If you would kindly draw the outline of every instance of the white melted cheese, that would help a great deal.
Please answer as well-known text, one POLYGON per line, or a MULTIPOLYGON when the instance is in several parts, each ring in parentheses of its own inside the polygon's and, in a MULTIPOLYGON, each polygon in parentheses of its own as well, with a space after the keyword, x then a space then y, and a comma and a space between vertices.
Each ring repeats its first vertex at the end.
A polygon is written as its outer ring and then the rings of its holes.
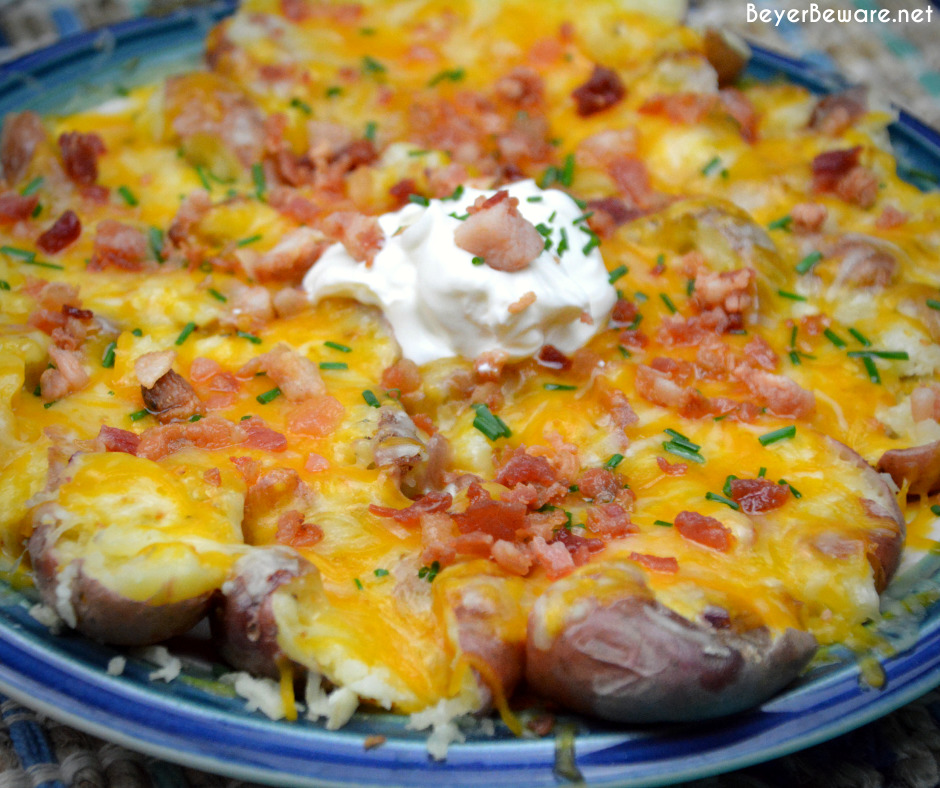
POLYGON ((463 215, 479 196, 492 196, 495 192, 467 188, 458 200, 430 200, 427 206, 413 203, 378 218, 386 240, 371 266, 355 261, 340 243, 329 247, 304 278, 304 287, 313 302, 329 296, 346 296, 382 309, 406 357, 420 364, 457 355, 473 359, 486 352, 504 352, 511 361, 531 356, 547 343, 570 355, 604 327, 617 297, 598 248, 584 250, 591 238, 576 221, 584 213, 570 197, 559 190, 541 190, 530 179, 506 187, 510 195, 519 199, 519 212, 534 225, 550 227, 552 245, 521 271, 505 272, 473 263, 473 255, 457 246, 453 236, 461 221, 450 214, 463 215), (535 299, 525 309, 509 308, 531 300, 531 293, 535 299), (563 237, 567 237, 567 249, 557 254, 563 237))

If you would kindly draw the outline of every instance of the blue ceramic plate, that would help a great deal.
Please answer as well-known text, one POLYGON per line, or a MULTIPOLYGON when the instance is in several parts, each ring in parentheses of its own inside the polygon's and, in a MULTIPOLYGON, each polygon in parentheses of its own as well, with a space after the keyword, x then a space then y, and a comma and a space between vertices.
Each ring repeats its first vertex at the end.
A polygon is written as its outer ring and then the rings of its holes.
MULTIPOLYGON (((770 759, 822 742, 885 715, 940 684, 940 606, 922 604, 940 595, 940 558, 928 556, 896 580, 885 599, 898 612, 887 635, 895 656, 871 655, 863 661, 877 674, 879 662, 886 681, 880 690, 861 680, 858 663, 850 655, 834 653, 830 664, 815 668, 788 691, 749 713, 703 725, 624 729, 577 718, 560 718, 555 739, 516 739, 499 724, 493 737, 468 729, 466 743, 452 745, 446 762, 429 759, 423 733, 406 730, 405 719, 393 715, 360 713, 343 729, 332 733, 311 722, 275 722, 246 710, 245 701, 218 691, 217 666, 188 660, 182 676, 169 683, 149 680, 152 664, 131 658, 122 676, 107 675, 107 663, 118 652, 71 634, 53 636, 27 613, 35 597, 0 583, 0 691, 62 722, 157 757, 248 780, 304 786, 454 786, 475 785, 554 786, 579 777, 597 786, 663 785, 728 771, 770 759), (386 736, 384 746, 365 749, 368 736, 386 736)), ((234 9, 230 1, 209 8, 120 25, 106 32, 79 36, 0 69, 0 114, 21 108, 58 112, 111 95, 115 88, 194 63, 209 25, 234 9)), ((928 188, 940 173, 940 136, 904 113, 891 130, 906 179, 928 188)), ((818 92, 839 86, 833 78, 816 74, 807 65, 758 50, 750 71, 761 80, 781 74, 818 92)))

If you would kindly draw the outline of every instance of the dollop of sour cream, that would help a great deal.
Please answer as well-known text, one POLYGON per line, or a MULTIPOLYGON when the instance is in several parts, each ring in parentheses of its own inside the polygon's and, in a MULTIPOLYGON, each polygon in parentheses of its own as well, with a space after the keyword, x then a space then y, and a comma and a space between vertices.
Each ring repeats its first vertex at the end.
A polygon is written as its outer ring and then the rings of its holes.
POLYGON ((558 190, 542 190, 530 179, 505 187, 511 196, 519 199, 518 211, 552 242, 524 269, 512 272, 495 270, 456 245, 453 234, 478 196, 491 197, 495 192, 466 188, 458 199, 429 200, 427 206, 413 203, 377 219, 386 239, 370 267, 353 259, 341 244, 330 245, 305 276, 303 285, 313 303, 330 296, 342 296, 380 307, 393 329, 404 356, 420 364, 457 355, 472 359, 486 352, 501 352, 514 361, 536 354, 546 343, 569 355, 582 346, 604 326, 617 297, 600 253, 582 217, 584 213, 570 196, 558 190))

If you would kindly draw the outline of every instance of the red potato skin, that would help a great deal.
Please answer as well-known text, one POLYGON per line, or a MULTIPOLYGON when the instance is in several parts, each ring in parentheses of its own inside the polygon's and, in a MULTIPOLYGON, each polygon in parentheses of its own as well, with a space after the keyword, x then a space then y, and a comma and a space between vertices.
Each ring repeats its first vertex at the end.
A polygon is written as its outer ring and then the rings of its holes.
POLYGON ((546 648, 540 648, 532 634, 539 629, 544 611, 538 602, 530 615, 526 659, 526 678, 533 690, 575 711, 613 721, 631 723, 684 722, 727 715, 753 707, 775 694, 798 675, 815 653, 817 642, 811 634, 790 628, 776 638, 764 627, 740 633, 689 621, 658 602, 639 584, 607 604, 589 600, 581 616, 565 626, 546 648))
MULTIPOLYGON (((280 666, 286 658, 277 641, 278 630, 272 607, 273 593, 291 581, 317 571, 311 563, 289 548, 256 549, 244 556, 236 563, 233 576, 224 585, 211 611, 210 618, 214 640, 222 657, 235 668, 257 675, 276 679, 280 677, 280 666)), ((295 676, 304 669, 294 662, 295 676)))
POLYGON ((909 482, 908 493, 912 495, 927 495, 940 490, 940 440, 918 446, 905 449, 892 449, 885 452, 877 462, 877 470, 889 474, 898 486, 903 485, 905 481, 909 482))
MULTIPOLYGON (((208 593, 174 603, 157 605, 134 601, 124 597, 82 572, 81 560, 77 560, 77 570, 71 577, 70 602, 76 618, 75 629, 97 641, 114 645, 133 646, 150 645, 184 633, 193 627, 207 612, 211 597, 208 593)), ((29 551, 34 573, 34 580, 44 604, 56 610, 60 598, 56 591, 61 580, 58 559, 50 537, 55 528, 53 521, 41 522, 46 508, 39 506, 34 517, 34 529, 29 541, 29 551)))

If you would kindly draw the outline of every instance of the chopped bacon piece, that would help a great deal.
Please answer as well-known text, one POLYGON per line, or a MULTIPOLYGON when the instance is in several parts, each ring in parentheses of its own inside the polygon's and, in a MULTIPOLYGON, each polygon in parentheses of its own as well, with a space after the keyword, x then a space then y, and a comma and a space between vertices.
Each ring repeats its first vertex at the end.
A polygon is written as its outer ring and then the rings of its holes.
POLYGON ((481 557, 489 557, 494 540, 493 536, 487 533, 477 531, 466 534, 462 534, 457 537, 454 542, 457 553, 463 555, 471 555, 481 557))
POLYGON ((179 247, 186 241, 193 229, 203 217, 207 215, 213 206, 208 192, 203 189, 196 189, 187 194, 183 199, 168 229, 167 236, 173 244, 179 247))
POLYGON ((5 117, 0 135, 0 162, 7 185, 13 187, 26 172, 32 160, 36 149, 46 138, 46 131, 38 114, 28 110, 18 113, 10 113, 5 117))
POLYGON ((731 498, 741 506, 741 510, 748 514, 761 514, 783 506, 789 498, 790 492, 789 487, 785 484, 779 484, 765 478, 757 478, 753 479, 732 479, 729 484, 731 492, 731 498))
POLYGON ((292 402, 300 402, 306 399, 324 394, 326 390, 318 369, 314 363, 284 343, 279 343, 270 351, 252 359, 240 368, 237 373, 239 377, 249 377, 262 370, 281 390, 285 397, 292 402))
POLYGON ((834 188, 838 180, 859 164, 862 147, 856 146, 849 149, 832 150, 819 154, 813 159, 811 167, 814 178, 814 189, 821 191, 827 191, 834 188))
POLYGON ((272 298, 269 290, 263 286, 259 285, 252 287, 236 284, 230 292, 228 297, 227 312, 220 320, 224 325, 247 331, 262 329, 274 316, 274 310, 272 298))
POLYGON ((138 228, 109 219, 100 221, 97 227, 92 257, 88 264, 88 271, 100 271, 110 266, 127 271, 141 271, 148 256, 148 243, 145 234, 138 228))
POLYGON ((530 484, 547 486, 556 482, 557 478, 555 470, 545 458, 528 454, 522 446, 512 452, 499 470, 495 479, 498 483, 511 488, 521 484, 530 484))
POLYGON ((327 470, 330 466, 329 461, 324 457, 318 454, 312 452, 308 454, 304 464, 304 470, 310 473, 318 473, 327 470))
POLYGON ((863 208, 870 208, 876 203, 879 190, 879 179, 872 170, 867 167, 859 165, 851 169, 844 177, 840 178, 835 188, 836 194, 845 202, 855 204, 863 208))
POLYGON ((571 360, 563 353, 552 345, 543 345, 534 359, 541 366, 556 370, 566 371, 571 368, 571 360))
POLYGON ((221 417, 210 415, 196 422, 182 421, 150 428, 141 433, 137 455, 154 461, 168 455, 194 446, 201 449, 212 450, 225 448, 243 443, 248 435, 239 425, 221 417))
POLYGON ((497 540, 515 541, 516 532, 526 527, 526 506, 520 503, 493 500, 488 492, 474 481, 468 488, 469 505, 464 512, 453 515, 461 533, 465 534, 475 531, 482 531, 491 535, 497 540))
POLYGON ((55 367, 44 370, 40 378, 41 395, 44 402, 54 401, 83 388, 89 382, 89 376, 82 364, 82 356, 79 351, 60 348, 54 345, 49 348, 49 356, 55 367))
POLYGON ((451 517, 445 513, 436 512, 422 514, 420 518, 422 547, 421 560, 425 565, 429 565, 436 561, 442 566, 452 564, 456 557, 456 550, 455 543, 458 533, 455 525, 451 517))
POLYGON ((633 524, 627 511, 617 503, 599 503, 588 510, 586 521, 588 529, 606 538, 619 538, 635 532, 636 528, 633 524))
POLYGON ((629 555, 629 559, 639 564, 652 571, 664 573, 674 574, 678 572, 678 561, 675 557, 669 556, 657 556, 643 553, 631 552, 629 555))
POLYGON ((431 492, 423 496, 407 507, 402 509, 396 509, 375 504, 370 504, 369 509, 372 514, 382 517, 389 517, 399 522, 410 525, 416 525, 423 515, 446 512, 451 506, 453 499, 449 493, 439 492, 431 492))
POLYGON ((611 313, 610 320, 611 324, 616 327, 631 325, 639 313, 637 306, 634 302, 620 297, 615 303, 611 313))
POLYGON ((832 136, 838 136, 850 127, 868 111, 868 102, 867 89, 863 87, 854 87, 841 92, 824 96, 817 103, 810 118, 809 127, 814 130, 832 136))
POLYGON ((544 240, 532 224, 518 210, 518 198, 510 197, 507 191, 501 190, 488 198, 481 196, 467 210, 471 215, 454 231, 454 239, 457 246, 475 256, 481 257, 490 267, 498 271, 513 272, 524 269, 540 255, 544 248, 544 240))
POLYGON ((188 381, 173 370, 169 370, 149 387, 142 385, 141 392, 144 403, 148 411, 157 417, 160 422, 165 423, 188 418, 196 414, 203 414, 206 409, 188 381))
POLYGON ((664 205, 664 198, 652 188, 650 175, 645 163, 641 159, 626 157, 613 161, 608 168, 608 172, 621 191, 623 196, 628 198, 631 206, 644 211, 656 210, 664 205))
POLYGON ((268 451, 277 452, 284 451, 287 447, 287 440, 284 435, 268 427, 260 417, 252 416, 252 418, 242 421, 241 425, 245 430, 247 434, 245 445, 268 451))
POLYGON ((723 552, 727 552, 733 544, 733 536, 730 530, 718 520, 692 511, 682 511, 677 514, 674 520, 674 526, 683 538, 713 549, 723 552))
POLYGON ((98 158, 106 152, 106 148, 100 136, 94 133, 83 133, 74 131, 61 134, 58 141, 61 151, 66 172, 70 179, 80 185, 92 185, 98 180, 98 158))
POLYGON ((623 482, 613 471, 605 467, 596 467, 585 471, 578 481, 580 494, 586 499, 599 504, 613 502, 623 488, 623 482))
POLYGON ((673 123, 691 125, 699 124, 708 115, 718 102, 719 98, 717 94, 703 94, 691 92, 678 92, 670 94, 658 94, 645 101, 638 110, 643 114, 665 114, 673 123))
POLYGON ((109 452, 121 452, 136 455, 140 440, 139 436, 133 432, 117 428, 111 427, 107 425, 102 425, 96 438, 96 443, 103 450, 109 452))
POLYGON ((217 467, 213 467, 205 470, 203 476, 204 481, 214 487, 220 487, 222 482, 220 469, 217 467))
POLYGON ((293 408, 289 413, 287 419, 287 430, 294 434, 317 438, 325 437, 333 433, 341 424, 345 415, 345 409, 340 401, 328 394, 324 394, 311 397, 293 408))
POLYGON ((765 404, 770 412, 780 417, 797 419, 809 417, 815 410, 815 397, 812 391, 805 390, 795 381, 787 377, 741 365, 734 370, 734 376, 743 381, 751 393, 765 404))
POLYGON ((622 129, 608 129, 594 134, 579 143, 577 151, 578 162, 586 166, 605 168, 618 158, 631 157, 636 154, 638 134, 633 127, 622 129))
POLYGON ((323 233, 307 227, 299 227, 284 235, 274 248, 260 255, 244 254, 239 257, 243 268, 248 276, 261 282, 276 281, 288 281, 299 282, 302 277, 319 258, 322 253, 330 244, 323 233))
MULTIPOLYGON (((245 498, 244 511, 244 525, 248 529, 270 512, 280 510, 281 515, 296 509, 297 514, 314 500, 312 492, 295 470, 283 467, 274 467, 250 482, 245 498)), ((303 518, 292 514, 289 519, 284 522, 285 532, 293 531, 299 535, 303 518)), ((279 529, 282 524, 279 519, 278 523, 279 529)))
POLYGON ((418 390, 421 384, 421 375, 417 364, 409 359, 401 358, 382 371, 381 384, 387 390, 397 390, 402 395, 409 394, 418 390))
POLYGON ((626 89, 618 74, 611 69, 595 64, 592 72, 587 81, 572 92, 572 97, 576 102, 578 116, 587 117, 607 109, 621 101, 626 96, 626 89))
POLYGON ((60 251, 78 239, 81 233, 81 222, 73 210, 66 210, 59 217, 52 226, 41 234, 37 240, 37 245, 40 249, 48 254, 54 254, 60 251))
POLYGON ((793 228, 798 233, 810 233, 820 231, 828 216, 828 210, 825 205, 813 202, 805 202, 794 205, 790 211, 790 215, 793 221, 793 228))
POLYGON ((310 19, 329 19, 342 24, 354 24, 361 16, 363 12, 363 5, 355 3, 337 4, 315 0, 280 0, 280 7, 285 17, 293 22, 303 22, 310 19))
POLYGON ((715 272, 704 269, 699 272, 695 279, 695 289, 689 303, 700 312, 720 307, 727 315, 739 314, 746 315, 756 303, 756 272, 751 268, 743 268, 731 271, 715 272))
POLYGON ((495 92, 503 99, 519 107, 531 108, 542 102, 544 91, 544 84, 541 75, 533 69, 525 66, 520 66, 498 79, 495 85, 495 92))
POLYGON ((704 397, 694 389, 684 387, 670 380, 669 376, 646 365, 638 365, 636 372, 636 389, 639 396, 651 403, 661 406, 678 410, 683 415, 694 417, 704 415, 707 411, 707 404, 704 397))
POLYGON ((894 229, 902 226, 909 220, 910 215, 889 204, 884 207, 875 224, 878 229, 894 229))
POLYGON ((734 88, 727 88, 720 91, 720 102, 726 113, 738 123, 741 136, 746 142, 753 144, 757 138, 758 115, 754 106, 744 93, 734 88))
POLYGON ((567 545, 563 542, 557 541, 548 544, 541 536, 535 536, 529 544, 529 549, 536 562, 543 567, 549 580, 555 580, 568 574, 575 569, 575 563, 567 545))
POLYGON ((385 235, 375 217, 349 211, 340 211, 328 215, 322 224, 323 232, 332 239, 341 242, 353 260, 371 265, 374 258, 385 242, 385 235))
POLYGON ((278 518, 275 538, 277 542, 296 548, 310 547, 321 541, 324 536, 322 529, 317 524, 305 522, 302 513, 294 509, 285 512, 278 518))
POLYGON ((656 357, 651 360, 649 366, 655 370, 664 374, 672 381, 681 385, 687 385, 695 379, 696 373, 694 365, 685 360, 666 357, 656 357))
POLYGON ((35 210, 39 200, 38 195, 23 196, 15 192, 0 193, 0 224, 10 224, 30 218, 35 210))
POLYGON ((250 485, 256 482, 260 473, 260 463, 252 458, 245 456, 237 456, 229 458, 244 480, 250 485))
POLYGON ((135 360, 135 374, 140 384, 145 388, 152 388, 159 379, 169 372, 176 357, 176 351, 172 350, 144 353, 135 360))
POLYGON ((523 576, 529 572, 532 564, 532 558, 523 548, 510 541, 498 538, 491 547, 491 555, 494 561, 503 569, 511 573, 523 576))
POLYGON ((685 474, 688 469, 688 463, 671 463, 662 457, 657 457, 656 460, 658 466, 663 473, 670 476, 680 476, 685 474))
POLYGON ((299 314, 304 311, 310 306, 310 302, 303 290, 295 287, 284 287, 276 292, 272 298, 272 303, 275 313, 279 317, 290 317, 299 314))
POLYGON ((197 383, 203 383, 211 380, 213 377, 222 372, 222 368, 220 364, 213 359, 202 357, 198 357, 193 360, 190 367, 189 374, 191 380, 197 383))
POLYGON ((775 369, 779 360, 777 355, 771 346, 763 337, 758 335, 748 342, 742 349, 747 362, 769 371, 775 369))
POLYGON ((624 200, 614 197, 609 197, 589 201, 587 208, 594 213, 588 220, 589 227, 603 238, 610 238, 618 227, 643 215, 645 211, 637 207, 628 204, 624 200))
POLYGON ((575 565, 582 565, 587 562, 592 554, 605 550, 606 545, 603 539, 585 537, 561 527, 554 536, 553 543, 562 543, 571 555, 575 565))

